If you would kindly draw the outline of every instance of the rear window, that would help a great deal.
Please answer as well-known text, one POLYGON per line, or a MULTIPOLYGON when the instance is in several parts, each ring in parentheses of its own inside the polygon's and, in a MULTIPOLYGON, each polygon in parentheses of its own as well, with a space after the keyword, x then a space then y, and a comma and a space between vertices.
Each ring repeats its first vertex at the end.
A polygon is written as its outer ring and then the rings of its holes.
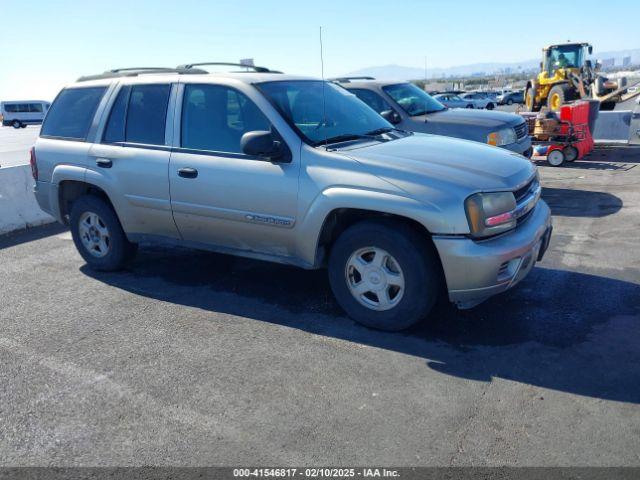
POLYGON ((90 87, 88 88, 72 88, 63 90, 58 96, 49 110, 41 130, 41 137, 47 137, 76 140, 85 140, 99 104, 106 90, 106 87, 90 87))

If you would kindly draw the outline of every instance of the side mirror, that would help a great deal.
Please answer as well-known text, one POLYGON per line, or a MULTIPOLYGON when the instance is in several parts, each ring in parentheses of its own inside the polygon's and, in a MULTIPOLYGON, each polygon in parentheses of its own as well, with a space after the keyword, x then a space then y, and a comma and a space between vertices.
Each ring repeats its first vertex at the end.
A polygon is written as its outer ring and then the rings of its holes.
POLYGON ((392 110, 385 110, 380 113, 381 116, 390 123, 396 125, 394 124, 399 124, 402 120, 400 116, 396 111, 392 110))
POLYGON ((589 45, 588 47, 588 51, 589 55, 592 55, 593 51, 593 46, 589 45))
POLYGON ((286 154, 286 150, 280 141, 275 139, 271 131, 251 131, 245 133, 241 138, 240 145, 243 153, 247 155, 254 156, 263 157, 271 161, 280 161, 285 162, 289 161, 286 154))

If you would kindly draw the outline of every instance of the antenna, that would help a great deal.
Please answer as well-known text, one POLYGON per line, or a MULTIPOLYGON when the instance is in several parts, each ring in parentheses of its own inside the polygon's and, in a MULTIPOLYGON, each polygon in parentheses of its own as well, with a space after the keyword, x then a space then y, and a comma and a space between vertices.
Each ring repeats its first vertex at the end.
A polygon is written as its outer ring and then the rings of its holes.
MULTIPOLYGON (((322 107, 323 111, 321 123, 320 127, 321 126, 326 124, 326 118, 325 95, 325 82, 324 73, 323 50, 322 26, 320 26, 319 29, 320 53, 321 68, 322 88, 322 107)), ((326 141, 327 137, 325 135, 325 149, 327 145, 326 141)))

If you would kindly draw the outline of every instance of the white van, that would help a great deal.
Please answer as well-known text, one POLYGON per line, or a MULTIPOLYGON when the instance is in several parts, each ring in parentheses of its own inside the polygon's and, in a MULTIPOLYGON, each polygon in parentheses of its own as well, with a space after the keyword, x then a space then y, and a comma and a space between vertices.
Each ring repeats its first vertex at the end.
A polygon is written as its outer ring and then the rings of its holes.
POLYGON ((0 102, 0 115, 3 126, 12 126, 15 128, 23 128, 30 124, 41 124, 50 105, 50 102, 29 100, 30 101, 10 101, 0 102))

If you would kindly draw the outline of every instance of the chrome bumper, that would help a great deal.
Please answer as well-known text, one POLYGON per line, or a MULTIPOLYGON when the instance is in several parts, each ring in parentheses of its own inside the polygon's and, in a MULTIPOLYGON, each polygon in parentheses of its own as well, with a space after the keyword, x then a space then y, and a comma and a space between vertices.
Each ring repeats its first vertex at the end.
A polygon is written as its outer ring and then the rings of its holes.
POLYGON ((433 240, 440 256, 447 284, 449 298, 461 308, 471 308, 494 295, 505 291, 519 283, 531 270, 536 262, 542 258, 548 246, 552 230, 550 210, 544 201, 540 200, 528 218, 512 232, 492 239, 477 241, 464 237, 450 236, 434 236, 433 240))

